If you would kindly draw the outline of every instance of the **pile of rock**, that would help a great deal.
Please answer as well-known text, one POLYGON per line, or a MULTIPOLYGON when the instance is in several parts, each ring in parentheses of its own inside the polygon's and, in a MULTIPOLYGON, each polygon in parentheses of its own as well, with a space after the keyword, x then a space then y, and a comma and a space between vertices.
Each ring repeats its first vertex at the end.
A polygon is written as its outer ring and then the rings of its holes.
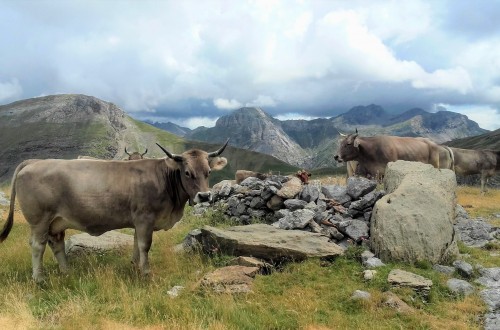
MULTIPOLYGON (((239 184, 229 180, 220 182, 213 187, 214 199, 214 207, 220 209, 237 224, 243 225, 252 223, 254 218, 282 229, 298 229, 322 234, 330 238, 333 242, 345 245, 351 242, 360 243, 369 237, 369 224, 373 207, 376 201, 384 196, 384 192, 376 190, 376 182, 362 177, 352 177, 348 179, 347 186, 310 184, 305 186, 298 178, 274 175, 263 180, 253 177, 249 177, 239 184)), ((206 203, 196 206, 195 213, 203 213, 210 205, 206 203)))

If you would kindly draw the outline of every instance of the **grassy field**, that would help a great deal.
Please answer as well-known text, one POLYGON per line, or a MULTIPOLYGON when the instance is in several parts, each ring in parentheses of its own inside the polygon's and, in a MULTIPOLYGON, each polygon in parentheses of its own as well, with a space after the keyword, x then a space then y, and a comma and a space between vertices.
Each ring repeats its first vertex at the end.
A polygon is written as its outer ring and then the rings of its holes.
MULTIPOLYGON (((364 269, 358 261, 359 251, 353 248, 345 255, 328 264, 317 260, 289 264, 282 269, 269 275, 256 277, 252 293, 242 295, 214 294, 199 289, 197 285, 204 274, 225 264, 229 258, 225 256, 209 258, 202 255, 173 252, 173 247, 180 242, 191 229, 224 221, 217 213, 202 217, 191 215, 189 209, 182 222, 171 231, 155 233, 150 258, 153 275, 150 280, 143 280, 130 264, 131 248, 118 252, 83 256, 69 260, 72 271, 65 275, 59 273, 51 252, 48 248, 44 257, 48 280, 39 286, 30 280, 31 262, 28 240, 29 228, 20 212, 16 210, 14 227, 8 239, 0 245, 0 329, 316 329, 481 329, 480 317, 487 310, 477 294, 465 298, 453 296, 446 287, 447 276, 433 272, 427 264, 414 265, 391 264, 379 269, 375 279, 369 282, 363 280, 362 273, 364 269), (431 278, 434 283, 429 299, 425 301, 413 292, 402 289, 391 289, 414 309, 412 313, 399 313, 393 309, 382 305, 382 293, 390 289, 386 279, 390 270, 397 267, 431 278), (357 289, 370 292, 373 298, 368 302, 351 300, 350 296, 357 289), (177 298, 170 298, 166 291, 177 285, 186 287, 177 298)), ((482 197, 477 188, 459 187, 458 199, 471 215, 484 217, 489 221, 498 222, 492 215, 500 212, 500 191, 492 190, 482 197)), ((491 254, 500 252, 499 246, 490 246, 486 249, 472 249, 461 246, 461 252, 470 254, 468 262, 482 264, 487 267, 500 266, 499 259, 491 254)), ((346 179, 330 177, 323 180, 333 183, 340 183, 346 179)), ((7 207, 3 208, 0 227, 7 217, 7 207)))

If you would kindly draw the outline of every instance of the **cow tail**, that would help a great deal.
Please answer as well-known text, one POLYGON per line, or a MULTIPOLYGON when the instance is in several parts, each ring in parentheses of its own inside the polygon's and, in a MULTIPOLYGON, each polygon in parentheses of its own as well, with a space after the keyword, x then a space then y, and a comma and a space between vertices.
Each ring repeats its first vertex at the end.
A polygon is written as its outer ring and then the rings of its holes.
POLYGON ((0 234, 0 243, 2 243, 8 236, 12 228, 13 224, 14 212, 16 192, 15 183, 17 176, 18 172, 22 169, 27 165, 33 162, 33 160, 29 160, 21 163, 16 169, 13 176, 11 184, 10 208, 7 220, 0 234))

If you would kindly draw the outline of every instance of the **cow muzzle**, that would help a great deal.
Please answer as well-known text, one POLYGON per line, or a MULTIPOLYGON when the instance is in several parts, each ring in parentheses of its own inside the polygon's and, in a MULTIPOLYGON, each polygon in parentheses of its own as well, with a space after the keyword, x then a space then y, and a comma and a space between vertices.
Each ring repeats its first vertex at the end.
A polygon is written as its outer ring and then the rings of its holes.
POLYGON ((195 196, 193 201, 195 204, 200 203, 207 202, 211 202, 212 200, 212 192, 208 191, 209 192, 198 192, 195 196))
POLYGON ((334 159, 338 162, 340 163, 344 161, 339 157, 341 156, 338 155, 334 155, 334 159))

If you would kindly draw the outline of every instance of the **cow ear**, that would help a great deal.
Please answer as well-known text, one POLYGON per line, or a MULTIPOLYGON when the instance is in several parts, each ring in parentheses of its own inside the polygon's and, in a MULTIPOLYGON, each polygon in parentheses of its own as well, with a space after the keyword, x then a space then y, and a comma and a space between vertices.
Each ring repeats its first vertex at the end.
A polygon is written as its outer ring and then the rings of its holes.
POLYGON ((357 136, 354 140, 353 145, 355 148, 359 148, 360 142, 360 140, 357 136))
POLYGON ((227 162, 227 159, 224 157, 213 157, 215 158, 211 158, 209 162, 210 166, 210 168, 217 171, 222 169, 226 166, 227 162))

